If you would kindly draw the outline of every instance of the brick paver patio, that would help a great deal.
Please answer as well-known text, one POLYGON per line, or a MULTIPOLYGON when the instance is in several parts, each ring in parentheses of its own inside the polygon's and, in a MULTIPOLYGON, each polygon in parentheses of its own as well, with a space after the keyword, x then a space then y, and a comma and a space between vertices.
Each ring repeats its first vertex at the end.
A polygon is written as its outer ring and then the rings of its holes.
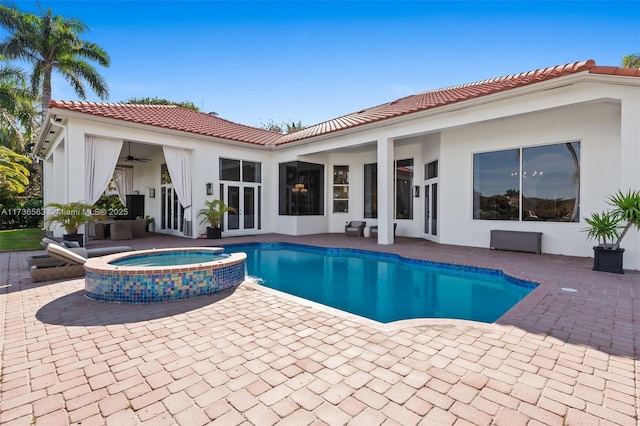
MULTIPOLYGON (((258 237, 226 238, 223 242, 280 241, 392 251, 407 256, 503 269, 514 276, 541 282, 541 286, 493 325, 465 321, 417 320, 383 326, 249 285, 215 295, 177 302, 152 305, 100 303, 83 297, 84 279, 32 283, 26 265, 30 252, 0 253, 1 424, 35 425, 205 425, 274 424, 383 425, 637 425, 638 413, 638 339, 640 272, 617 275, 590 271, 590 259, 505 252, 431 244, 424 240, 400 239, 394 246, 378 246, 372 240, 332 235, 297 237, 267 235, 258 237), (563 287, 578 289, 577 293, 562 292, 563 287)), ((215 244, 211 241, 151 236, 129 242, 137 248, 215 244)))

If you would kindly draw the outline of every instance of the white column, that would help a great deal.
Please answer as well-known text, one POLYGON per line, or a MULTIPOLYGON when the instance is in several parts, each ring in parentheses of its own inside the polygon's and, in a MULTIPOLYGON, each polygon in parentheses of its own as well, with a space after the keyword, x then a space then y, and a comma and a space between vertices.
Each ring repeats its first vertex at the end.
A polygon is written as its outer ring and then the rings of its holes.
POLYGON ((54 186, 53 196, 49 200, 50 202, 67 203, 68 201, 67 161, 65 152, 66 148, 64 140, 55 149, 52 156, 54 168, 53 176, 54 186))
POLYGON ((43 177, 42 175, 43 183, 43 201, 44 205, 46 205, 54 201, 55 201, 55 193, 54 193, 56 186, 55 187, 54 162, 54 152, 48 158, 43 161, 43 177))
POLYGON ((394 172, 393 163, 394 143, 393 139, 385 139, 377 140, 377 173, 378 195, 378 244, 387 245, 394 243, 393 229, 394 211, 395 202, 394 197, 394 172))
POLYGON ((640 164, 640 103, 638 91, 634 91, 623 96, 621 110, 621 150, 620 189, 624 191, 631 189, 640 189, 640 169, 637 164, 640 164))
MULTIPOLYGON (((640 190, 640 169, 638 166, 640 163, 640 96, 637 90, 627 92, 622 96, 621 115, 621 131, 620 182, 619 189, 625 193, 629 190, 640 190)), ((630 230, 626 235, 622 243, 622 247, 626 250, 624 256, 624 267, 627 269, 640 269, 640 232, 630 230)))

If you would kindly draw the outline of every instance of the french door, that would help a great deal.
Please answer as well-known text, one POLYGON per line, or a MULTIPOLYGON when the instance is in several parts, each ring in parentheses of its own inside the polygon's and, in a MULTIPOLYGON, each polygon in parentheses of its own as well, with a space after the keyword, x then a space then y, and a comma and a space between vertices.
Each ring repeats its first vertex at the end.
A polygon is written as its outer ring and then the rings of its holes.
POLYGON ((424 234, 427 239, 436 240, 438 233, 438 181, 429 180, 425 182, 424 191, 425 195, 424 216, 424 234))
POLYGON ((161 210, 160 231, 166 233, 178 235, 182 235, 183 229, 184 209, 180 203, 177 195, 171 183, 161 184, 161 210))
POLYGON ((224 203, 236 211, 230 211, 226 213, 223 223, 223 231, 231 233, 244 233, 244 231, 255 231, 261 229, 261 201, 262 196, 261 185, 258 183, 232 182, 234 183, 221 183, 221 191, 224 203))

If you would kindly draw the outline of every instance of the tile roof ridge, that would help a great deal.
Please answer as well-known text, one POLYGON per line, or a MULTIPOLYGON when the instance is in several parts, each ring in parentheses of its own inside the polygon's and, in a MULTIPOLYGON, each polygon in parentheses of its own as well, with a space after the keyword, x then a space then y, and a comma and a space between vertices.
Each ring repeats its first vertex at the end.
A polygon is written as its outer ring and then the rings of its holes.
POLYGON ((129 107, 162 108, 184 108, 177 105, 164 105, 142 104, 135 104, 120 102, 105 102, 83 101, 76 101, 54 100, 53 99, 49 101, 49 108, 55 107, 74 106, 85 106, 108 107, 129 107))
POLYGON ((623 76, 640 77, 640 68, 632 68, 612 66, 595 66, 588 71, 594 74, 605 74, 610 75, 623 76))
MULTIPOLYGON (((476 86, 496 82, 503 82, 509 80, 514 80, 521 77, 548 74, 555 71, 558 72, 570 73, 588 70, 594 68, 598 68, 594 60, 588 58, 588 60, 559 65, 515 74, 492 78, 484 80, 425 91, 409 95, 390 101, 384 102, 380 104, 349 113, 308 126, 313 127, 344 118, 351 115, 365 112, 379 107, 396 104, 406 99, 426 94, 441 92, 449 90, 476 86)), ((288 134, 293 134, 304 131, 304 128, 288 134)))
POLYGON ((270 134, 274 136, 278 136, 282 134, 275 131, 247 125, 222 118, 218 116, 199 111, 194 110, 177 105, 138 104, 122 102, 113 103, 82 101, 68 101, 50 100, 49 105, 50 108, 58 107, 59 108, 90 107, 124 108, 131 109, 131 108, 152 110, 167 109, 178 109, 191 114, 200 114, 213 120, 223 121, 232 125, 239 126, 249 129, 270 134))
POLYGON ((503 82, 511 80, 514 80, 525 77, 544 76, 555 73, 559 75, 567 73, 572 73, 590 70, 597 66, 595 61, 589 58, 588 60, 570 63, 544 68, 503 76, 467 83, 432 90, 408 96, 408 97, 430 93, 435 93, 455 89, 470 87, 498 82, 503 82))

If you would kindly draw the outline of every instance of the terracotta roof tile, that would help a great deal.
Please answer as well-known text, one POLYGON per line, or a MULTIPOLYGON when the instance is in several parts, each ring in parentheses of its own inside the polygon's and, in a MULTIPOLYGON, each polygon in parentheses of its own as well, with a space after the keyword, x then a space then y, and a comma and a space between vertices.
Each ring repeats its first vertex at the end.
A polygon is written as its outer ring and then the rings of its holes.
POLYGON ((56 108, 136 123, 143 124, 208 136, 254 144, 263 145, 276 141, 282 135, 276 132, 250 127, 219 118, 211 115, 172 105, 107 104, 106 103, 59 101, 50 101, 49 108, 56 108))
POLYGON ((318 124, 288 135, 284 135, 272 144, 279 145, 354 127, 417 112, 431 109, 523 86, 558 77, 592 69, 596 65, 593 60, 578 62, 512 75, 420 93, 403 98, 318 124))
POLYGON ((206 114, 175 106, 136 105, 54 101, 50 101, 50 108, 57 108, 138 123, 264 146, 276 146, 336 132, 356 127, 460 102, 580 72, 611 75, 640 77, 640 70, 614 67, 597 66, 593 60, 587 60, 511 75, 430 91, 409 96, 317 124, 287 135, 243 125, 206 114))
POLYGON ((605 74, 610 75, 623 76, 640 77, 640 69, 632 68, 625 68, 609 66, 594 66, 590 71, 590 73, 597 74, 605 74))

